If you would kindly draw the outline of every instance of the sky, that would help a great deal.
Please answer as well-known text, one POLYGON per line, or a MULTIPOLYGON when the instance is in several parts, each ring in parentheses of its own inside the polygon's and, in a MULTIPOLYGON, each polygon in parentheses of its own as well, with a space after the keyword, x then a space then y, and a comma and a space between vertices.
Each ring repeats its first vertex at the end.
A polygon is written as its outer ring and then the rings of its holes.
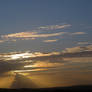
POLYGON ((38 51, 45 52, 60 51, 61 51, 66 48, 71 47, 77 46, 79 42, 88 42, 89 44, 92 43, 91 39, 92 21, 91 22, 92 14, 91 10, 92 8, 92 2, 91 0, 85 1, 87 0, 73 0, 69 1, 65 0, 61 0, 55 1, 57 0, 52 0, 48 1, 48 0, 45 1, 41 0, 37 1, 33 0, 13 0, 15 1, 9 0, 1 0, 0 3, 0 13, 1 11, 0 18, 0 52, 4 52, 23 51, 29 50, 33 52, 38 51), (52 35, 51 34, 57 33, 64 32, 64 34, 52 36, 45 37, 37 37, 31 36, 31 34, 32 33, 28 33, 30 36, 30 37, 25 33, 27 32, 31 32, 36 33, 32 35, 35 35, 48 34, 52 35), (5 38, 4 36, 7 35, 19 33, 20 35, 23 31, 25 36, 26 34, 26 37, 16 37, 14 36, 5 38), (79 32, 81 33, 76 33, 79 32))
POLYGON ((92 30, 92 0, 0 0, 0 80, 2 80, 0 84, 0 88, 37 88, 52 87, 56 87, 78 85, 92 85, 92 30))

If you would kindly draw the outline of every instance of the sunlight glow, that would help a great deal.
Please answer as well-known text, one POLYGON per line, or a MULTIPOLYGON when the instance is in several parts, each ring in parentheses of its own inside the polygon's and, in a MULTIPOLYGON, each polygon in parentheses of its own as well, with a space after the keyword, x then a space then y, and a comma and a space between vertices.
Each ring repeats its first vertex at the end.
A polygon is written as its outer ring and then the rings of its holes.
POLYGON ((30 53, 31 54, 27 53, 23 53, 21 54, 17 54, 11 55, 11 59, 16 59, 23 58, 27 58, 31 57, 32 54, 30 53))

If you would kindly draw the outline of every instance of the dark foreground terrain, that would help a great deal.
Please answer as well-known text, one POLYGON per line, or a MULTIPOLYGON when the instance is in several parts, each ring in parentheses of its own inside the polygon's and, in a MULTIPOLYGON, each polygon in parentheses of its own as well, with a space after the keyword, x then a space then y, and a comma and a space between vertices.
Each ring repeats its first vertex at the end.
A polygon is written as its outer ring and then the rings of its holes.
POLYGON ((92 86, 75 86, 71 87, 63 87, 49 88, 35 89, 29 89, 31 88, 27 89, 23 88, 24 89, 0 89, 0 92, 81 92, 79 91, 84 92, 90 92, 88 91, 92 92, 92 86))

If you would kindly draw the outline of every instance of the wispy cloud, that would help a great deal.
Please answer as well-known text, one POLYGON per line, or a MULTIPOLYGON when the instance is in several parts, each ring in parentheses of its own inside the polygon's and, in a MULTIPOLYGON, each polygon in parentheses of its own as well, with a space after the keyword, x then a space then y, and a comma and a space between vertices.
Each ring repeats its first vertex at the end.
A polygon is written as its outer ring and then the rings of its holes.
POLYGON ((71 33, 71 35, 83 35, 87 33, 84 32, 73 32, 75 33, 71 33))
MULTIPOLYGON (((20 39, 23 40, 34 40, 38 38, 45 38, 57 36, 63 35, 67 32, 60 32, 56 33, 44 34, 36 32, 19 32, 21 33, 16 33, 4 35, 1 35, 2 40, 0 41, 2 42, 9 41, 13 41, 14 42, 20 39)), ((53 40, 54 42, 56 41, 54 40, 53 40)))
POLYGON ((92 43, 88 42, 79 42, 76 44, 81 45, 91 45, 92 43))
POLYGON ((67 32, 60 32, 56 33, 44 34, 40 34, 36 32, 19 32, 21 33, 16 33, 12 34, 2 35, 1 38, 41 38, 50 37, 62 35, 66 33, 67 32))
MULTIPOLYGON (((87 33, 83 32, 72 32, 74 33, 68 32, 59 32, 46 34, 37 32, 18 32, 20 33, 15 33, 11 34, 1 35, 1 39, 3 40, 0 40, 0 43, 7 42, 7 41, 16 42, 18 40, 34 40, 38 38, 44 38, 53 37, 63 35, 67 34, 65 35, 72 35, 70 36, 75 35, 83 35, 87 33)), ((58 40, 56 39, 52 40, 45 40, 42 42, 50 42, 48 43, 52 42, 56 42, 58 40)), ((81 44, 81 43, 80 42, 80 44, 81 44)))
POLYGON ((90 44, 87 42, 79 42, 76 44, 83 45, 90 44))
POLYGON ((55 40, 45 40, 42 42, 49 43, 50 43, 58 41, 58 39, 53 39, 55 40))
MULTIPOLYGON (((53 25, 45 26, 41 26, 37 28, 35 29, 37 30, 33 30, 24 32, 14 33, 3 35, 0 36, 0 40, 1 38, 0 43, 6 42, 10 42, 8 41, 12 42, 16 42, 18 40, 34 40, 38 38, 45 38, 59 36, 66 34, 67 36, 72 35, 83 35, 87 33, 83 32, 62 32, 48 33, 47 34, 42 32, 44 30, 53 30, 67 28, 73 26, 70 24, 66 24, 62 25, 53 25)), ((52 42, 56 42, 58 40, 56 39, 52 40, 45 40, 42 42, 48 43, 52 42)))
POLYGON ((70 24, 66 24, 62 25, 55 25, 43 26, 39 27, 39 29, 50 30, 62 29, 67 28, 73 26, 70 24))

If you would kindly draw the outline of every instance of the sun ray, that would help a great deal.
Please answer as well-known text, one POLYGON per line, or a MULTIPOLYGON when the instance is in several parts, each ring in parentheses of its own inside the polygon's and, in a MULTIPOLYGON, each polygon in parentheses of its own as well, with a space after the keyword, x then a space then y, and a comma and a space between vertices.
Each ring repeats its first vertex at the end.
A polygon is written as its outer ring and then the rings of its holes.
POLYGON ((0 88, 11 88, 12 83, 14 82, 15 76, 16 75, 2 75, 0 78, 0 88))

